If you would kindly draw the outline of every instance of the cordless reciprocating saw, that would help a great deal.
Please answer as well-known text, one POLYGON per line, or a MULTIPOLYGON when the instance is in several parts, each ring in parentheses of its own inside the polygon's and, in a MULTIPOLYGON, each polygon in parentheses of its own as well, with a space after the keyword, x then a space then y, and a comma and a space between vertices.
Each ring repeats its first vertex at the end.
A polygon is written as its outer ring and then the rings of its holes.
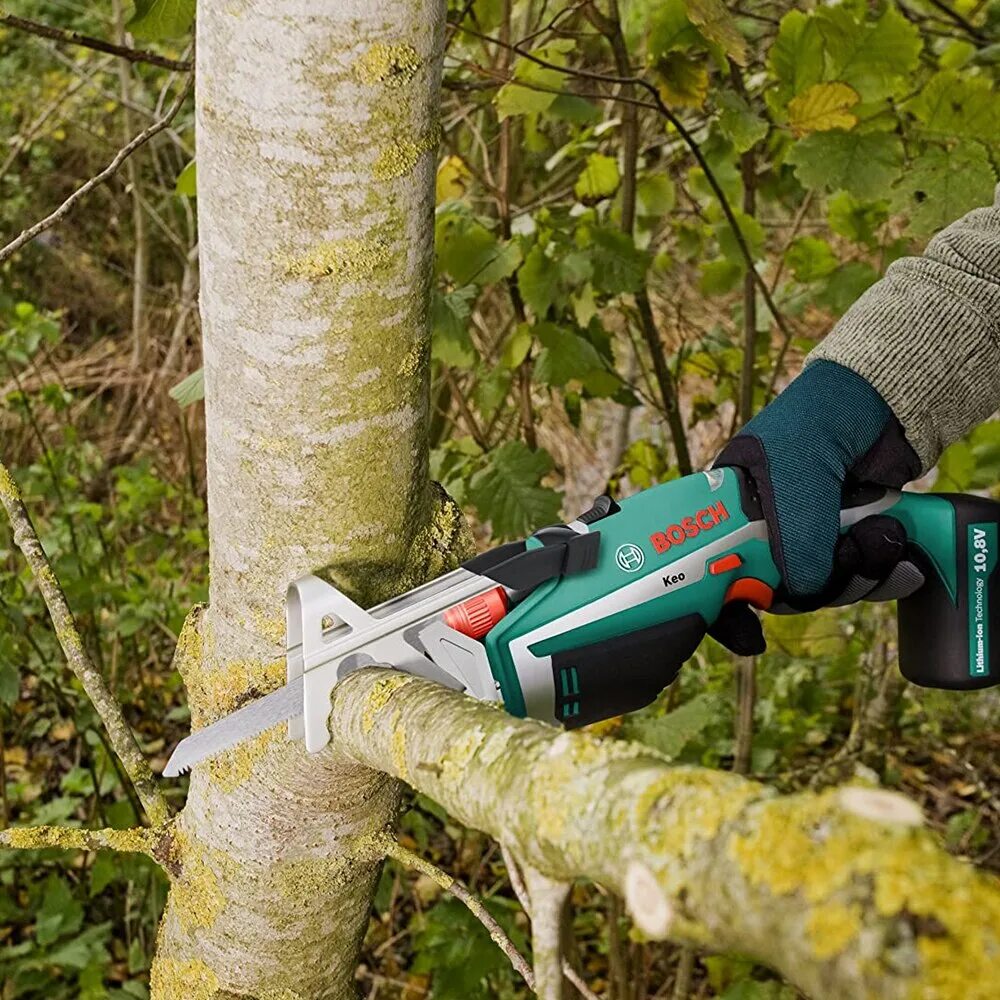
MULTIPOLYGON (((164 771, 171 776, 281 721, 313 753, 329 742, 330 696, 336 684, 354 669, 378 663, 427 677, 481 699, 500 702, 513 714, 577 727, 634 710, 652 701, 694 651, 729 601, 745 601, 761 610, 782 611, 780 574, 771 552, 767 527, 751 483, 739 469, 727 468, 694 474, 650 488, 618 503, 605 496, 572 523, 542 528, 525 541, 495 547, 446 575, 367 611, 314 575, 292 582, 287 601, 287 685, 181 741, 164 771)), ((898 600, 899 661, 902 674, 919 685, 952 689, 984 688, 1000 680, 1000 599, 995 601, 1000 503, 974 496, 914 493, 866 487, 846 504, 841 516, 842 531, 873 513, 895 517, 905 529, 908 552, 886 581, 867 593, 866 600, 898 600)))

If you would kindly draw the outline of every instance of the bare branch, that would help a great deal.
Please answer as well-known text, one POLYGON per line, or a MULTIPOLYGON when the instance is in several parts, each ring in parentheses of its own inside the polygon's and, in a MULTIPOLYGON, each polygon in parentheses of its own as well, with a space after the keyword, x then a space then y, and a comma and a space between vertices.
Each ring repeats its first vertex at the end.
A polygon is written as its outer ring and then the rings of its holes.
POLYGON ((193 79, 189 77, 183 89, 165 115, 137 135, 119 151, 105 169, 87 181, 64 201, 55 211, 34 225, 25 230, 0 250, 0 263, 6 260, 22 247, 42 233, 51 228, 64 218, 78 202, 92 190, 112 177, 129 156, 160 132, 166 129, 184 104, 192 87, 193 79))
POLYGON ((124 716, 120 705, 84 647, 77 625, 61 587, 48 561, 17 485, 4 464, 0 461, 0 500, 10 521, 14 540, 26 558, 50 613, 57 637, 71 669, 81 684, 105 726, 109 741, 130 779, 151 823, 155 826, 163 825, 170 817, 170 809, 124 716))
POLYGON ((176 60, 161 56, 151 51, 136 49, 89 36, 78 32, 55 27, 0 11, 0 24, 61 43, 75 45, 119 57, 133 63, 145 63, 165 69, 180 72, 189 72, 193 67, 191 60, 176 60))
POLYGON ((505 954, 531 990, 535 990, 534 976, 528 962, 514 946, 507 934, 478 898, 467 889, 463 884, 435 865, 387 836, 378 839, 378 847, 384 854, 430 878, 444 890, 464 904, 488 932, 491 938, 505 954))

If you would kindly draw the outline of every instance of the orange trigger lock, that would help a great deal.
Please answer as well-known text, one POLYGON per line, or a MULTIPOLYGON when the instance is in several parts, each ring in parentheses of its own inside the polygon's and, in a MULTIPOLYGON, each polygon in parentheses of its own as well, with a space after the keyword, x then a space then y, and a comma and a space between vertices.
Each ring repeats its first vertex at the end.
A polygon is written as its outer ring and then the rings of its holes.
POLYGON ((768 610, 773 602, 774 592, 772 588, 761 580, 749 576, 735 581, 730 585, 725 594, 724 603, 739 600, 745 601, 760 610, 768 610))

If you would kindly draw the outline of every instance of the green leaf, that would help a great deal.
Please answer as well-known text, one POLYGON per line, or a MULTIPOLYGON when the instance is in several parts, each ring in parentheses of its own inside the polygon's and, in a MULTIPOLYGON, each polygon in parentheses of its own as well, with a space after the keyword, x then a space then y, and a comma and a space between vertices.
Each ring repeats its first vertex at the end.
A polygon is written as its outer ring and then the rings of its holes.
POLYGON ((824 240, 814 237, 803 237, 793 241, 786 254, 785 259, 796 280, 803 282, 810 282, 829 275, 839 266, 840 262, 830 245, 824 240))
POLYGON ((481 287, 498 281, 512 274, 521 261, 521 250, 516 241, 502 242, 482 224, 461 211, 449 211, 439 215, 435 230, 438 269, 449 275, 458 287, 475 283, 481 287))
MULTIPOLYGON (((544 66, 522 56, 516 61, 512 80, 500 88, 494 99, 500 121, 513 116, 538 113, 548 110, 566 88, 566 75, 557 69, 544 66)), ((567 56, 576 44, 572 39, 557 39, 531 51, 532 55, 556 66, 566 66, 567 56)))
POLYGON ((197 193, 197 174, 196 161, 192 160, 186 165, 178 176, 175 185, 175 194, 187 197, 195 197, 197 193))
POLYGON ((970 445, 967 440, 960 440, 948 447, 941 455, 937 464, 937 476, 933 488, 939 492, 964 492, 968 490, 976 470, 976 460, 970 445))
POLYGON ((637 717, 633 725, 629 727, 629 737, 655 749, 672 758, 678 757, 688 744, 720 717, 719 697, 713 694, 699 694, 668 714, 659 716, 648 715, 637 717))
POLYGON ((204 368, 199 368, 169 390, 169 394, 181 408, 185 408, 200 400, 204 399, 204 368))
POLYGON ((768 129, 768 123, 754 113, 744 99, 731 91, 725 90, 718 95, 718 102, 720 109, 719 126, 725 136, 730 140, 737 152, 742 153, 750 149, 766 136, 768 129))
POLYGON ((645 174, 638 180, 636 193, 637 213, 640 217, 648 217, 659 218, 672 211, 676 203, 676 190, 673 181, 665 174, 661 172, 645 174))
POLYGON ((684 50, 704 44, 702 36, 690 20, 685 0, 663 0, 652 5, 647 30, 648 39, 647 48, 650 61, 655 62, 667 54, 677 50, 684 50))
POLYGON ((17 666, 5 658, 0 658, 0 705, 12 706, 19 700, 20 686, 20 676, 17 666))
POLYGON ((191 28, 195 16, 196 0, 135 0, 135 13, 127 25, 128 31, 138 39, 151 40, 175 37, 187 33, 191 28))
POLYGON ((902 143, 896 135, 880 132, 865 133, 837 129, 812 134, 797 142, 788 153, 787 161, 795 167, 795 175, 805 188, 834 191, 842 188, 861 199, 875 199, 886 194, 902 168, 903 154, 902 143))
POLYGON ((68 884, 56 874, 51 874, 47 880, 41 905, 36 915, 35 938, 39 945, 45 946, 53 943, 60 937, 74 934, 80 929, 83 919, 83 907, 75 898, 68 884))
POLYGON ((467 286, 443 295, 435 288, 431 301, 432 356, 443 363, 457 368, 471 368, 475 363, 477 356, 468 331, 468 323, 471 307, 477 293, 475 287, 467 286))
POLYGON ((531 326, 527 323, 520 323, 514 330, 505 342, 501 355, 501 363, 507 368, 512 370, 517 368, 527 356, 533 343, 533 335, 531 326))
POLYGON ((840 192, 827 199, 827 220, 832 232, 858 243, 873 247, 877 244, 877 230, 889 220, 888 204, 883 201, 871 203, 860 202, 847 192, 840 192))
POLYGON ((594 204, 614 194, 621 182, 617 163, 614 158, 598 153, 592 153, 587 159, 574 187, 574 192, 579 199, 586 204, 594 204))
POLYGON ((844 313, 864 291, 878 280, 878 274, 870 264, 860 261, 851 261, 837 268, 828 278, 824 287, 815 294, 815 301, 820 305, 826 307, 838 315, 844 313))
POLYGON ((542 323, 535 328, 536 335, 543 347, 537 358, 534 371, 535 377, 541 384, 562 387, 574 379, 582 381, 590 374, 604 369, 598 352, 590 342, 574 332, 550 323, 542 323))
POLYGON ((923 87, 918 95, 903 106, 918 120, 922 130, 930 135, 946 138, 964 138, 996 143, 1000 130, 1000 102, 993 86, 987 78, 953 70, 935 74, 923 87))
POLYGON ((593 284, 597 290, 610 295, 634 293, 643 286, 648 260, 647 256, 636 248, 632 237, 615 229, 594 227, 584 233, 578 230, 578 243, 590 236, 593 261, 593 284))
POLYGON ((814 17, 797 10, 792 10, 781 19, 777 36, 769 52, 769 68, 790 94, 798 94, 821 79, 823 68, 823 40, 814 17))
POLYGON ((747 45, 732 14, 721 0, 687 0, 687 12, 689 20, 695 25, 704 38, 719 45, 728 57, 741 66, 746 64, 747 52, 747 45))
POLYGON ((908 215, 910 232, 920 235, 928 235, 942 228, 972 209, 991 203, 996 178, 987 152, 980 143, 968 142, 947 150, 937 147, 928 148, 911 164, 894 191, 893 208, 908 215))
POLYGON ((905 18, 893 4, 889 4, 877 21, 856 21, 854 11, 847 5, 820 8, 817 19, 827 55, 826 77, 850 84, 868 102, 881 100, 893 94, 903 85, 909 86, 919 63, 922 41, 919 30, 905 18))
MULTIPOLYGON (((752 258, 759 259, 766 237, 766 231, 757 219, 736 209, 734 215, 741 234, 752 258)), ((745 267, 745 258, 728 220, 724 220, 715 227, 715 236, 724 255, 727 259, 738 264, 741 268, 745 267)))
POLYGON ((544 250, 536 244, 527 255, 517 274, 518 287, 524 302, 540 318, 544 318, 555 300, 559 290, 559 265, 547 257, 544 250))
POLYGON ((539 527, 557 521, 561 504, 561 495, 554 490, 541 485, 541 479, 552 470, 552 462, 548 453, 540 449, 532 452, 522 441, 507 441, 488 455, 488 465, 474 476, 470 482, 468 495, 483 520, 491 523, 493 534, 499 539, 524 537, 539 527))
POLYGON ((99 895, 119 877, 120 869, 117 856, 108 851, 99 851, 90 870, 90 881, 89 894, 92 898, 99 895))
POLYGON ((706 295, 716 295, 727 294, 735 288, 744 272, 744 266, 738 262, 726 258, 703 263, 700 268, 701 275, 699 283, 699 290, 706 295))
MULTIPOLYGON (((415 955, 412 968, 417 973, 432 973, 432 1000, 490 1000, 497 995, 490 981, 494 976, 503 976, 509 981, 511 977, 509 962, 484 927, 461 902, 451 897, 443 897, 421 917, 416 918, 418 929, 414 935, 415 955)), ((523 938, 514 927, 510 910, 505 910, 499 900, 486 900, 485 905, 507 932, 521 938, 517 947, 524 948, 523 938)))
POLYGON ((549 115, 580 125, 591 125, 601 121, 602 117, 600 110, 589 100, 570 94, 562 94, 557 96, 547 110, 549 115))

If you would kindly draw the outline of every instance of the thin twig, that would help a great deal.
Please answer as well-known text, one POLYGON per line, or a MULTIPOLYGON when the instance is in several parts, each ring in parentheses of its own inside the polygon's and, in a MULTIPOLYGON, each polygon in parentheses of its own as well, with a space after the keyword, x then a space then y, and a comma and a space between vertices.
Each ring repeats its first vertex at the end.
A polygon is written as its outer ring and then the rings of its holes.
POLYGON ((474 895, 460 882, 432 863, 400 844, 393 837, 385 836, 378 839, 379 850, 386 855, 430 878, 444 890, 464 904, 488 932, 491 938, 506 955, 515 969, 522 977, 531 991, 535 990, 535 977, 529 964, 512 943, 507 934, 478 898, 474 895))
POLYGON ((71 669, 83 687, 105 727, 110 743, 129 777, 152 825, 160 826, 170 818, 170 808, 155 779, 117 700, 113 695, 85 649, 80 633, 61 586, 52 569, 24 503, 19 489, 5 465, 0 461, 0 500, 7 513, 15 541, 27 560, 50 614, 57 637, 71 669))
POLYGON ((688 1000, 692 981, 695 961, 695 952, 691 946, 683 946, 680 951, 675 979, 672 994, 672 1000, 688 1000))
POLYGON ((143 854, 158 861, 163 860, 165 839, 170 836, 169 827, 96 830, 53 826, 30 826, 26 827, 14 827, 0 832, 0 848, 16 850, 31 850, 54 849, 91 851, 98 850, 109 850, 121 853, 143 854))
POLYGON ((960 13, 941 0, 928 0, 929 3, 943 14, 947 18, 959 26, 979 42, 987 41, 987 37, 982 31, 969 21, 960 13))
POLYGON ((151 51, 136 49, 89 36, 78 32, 55 27, 0 11, 0 24, 62 43, 75 45, 120 57, 132 63, 145 63, 169 70, 188 73, 193 67, 192 62, 187 60, 176 60, 161 56, 151 51))
POLYGON ((6 260, 22 247, 42 233, 51 228, 64 218, 78 202, 92 190, 112 177, 129 156, 160 132, 166 129, 184 104, 192 87, 193 79, 189 77, 183 89, 164 116, 134 137, 130 142, 119 151, 105 169, 87 181, 75 191, 52 213, 24 231, 12 241, 0 250, 0 263, 6 260))

